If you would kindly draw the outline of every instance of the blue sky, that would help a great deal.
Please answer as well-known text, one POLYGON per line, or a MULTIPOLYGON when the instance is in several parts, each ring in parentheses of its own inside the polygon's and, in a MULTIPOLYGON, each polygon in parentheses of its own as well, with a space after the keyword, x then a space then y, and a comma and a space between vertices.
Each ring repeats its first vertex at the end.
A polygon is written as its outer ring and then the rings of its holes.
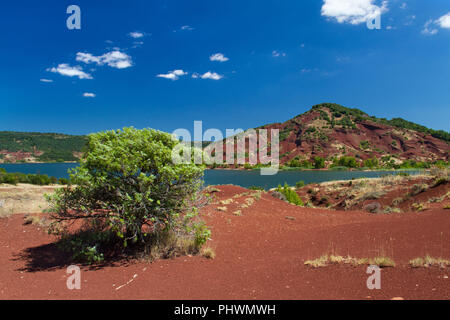
POLYGON ((359 108, 372 115, 389 118, 400 117, 437 129, 450 130, 450 2, 446 0, 398 0, 378 1, 374 0, 206 1, 145 0, 139 1, 19 1, 3 2, 0 14, 0 111, 0 130, 55 132, 81 134, 130 126, 139 128, 150 127, 170 132, 178 128, 193 130, 193 120, 203 120, 203 128, 250 128, 273 122, 282 122, 309 109, 314 103, 331 102, 359 108), (66 8, 73 3, 81 8, 81 30, 68 30, 66 8), (381 12, 381 29, 368 30, 365 19, 381 12))

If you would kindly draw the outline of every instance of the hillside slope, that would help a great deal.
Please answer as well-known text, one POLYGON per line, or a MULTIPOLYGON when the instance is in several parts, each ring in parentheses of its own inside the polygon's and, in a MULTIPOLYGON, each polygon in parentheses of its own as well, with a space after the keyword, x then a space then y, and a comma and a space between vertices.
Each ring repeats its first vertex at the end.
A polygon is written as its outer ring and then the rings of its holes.
POLYGON ((0 132, 0 162, 51 162, 76 161, 81 157, 83 148, 87 140, 85 136, 76 136, 54 133, 36 133, 14 132, 0 132))
POLYGON ((398 118, 392 120, 380 119, 372 117, 357 109, 349 109, 336 104, 327 103, 314 106, 309 111, 283 123, 272 124, 261 127, 265 129, 280 129, 280 152, 281 162, 285 163, 295 158, 299 159, 303 158, 308 159, 314 156, 320 156, 328 158, 346 155, 361 159, 389 157, 395 161, 404 160, 428 161, 449 160, 449 134, 443 131, 435 131, 398 118))

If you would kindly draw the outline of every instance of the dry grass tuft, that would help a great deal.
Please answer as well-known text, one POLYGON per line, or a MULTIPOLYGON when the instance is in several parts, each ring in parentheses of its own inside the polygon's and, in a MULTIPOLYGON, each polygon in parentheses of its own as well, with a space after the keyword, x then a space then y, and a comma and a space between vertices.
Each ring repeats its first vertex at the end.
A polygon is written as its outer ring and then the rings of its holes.
POLYGON ((221 203, 219 204, 226 205, 233 203, 235 201, 231 198, 229 199, 218 201, 221 203))
POLYGON ((428 255, 423 258, 421 258, 421 257, 410 260, 410 266, 414 268, 424 267, 426 268, 430 267, 435 266, 442 268, 447 268, 445 267, 450 266, 450 260, 445 259, 441 258, 435 258, 428 255))
POLYGON ((31 224, 34 225, 41 227, 45 227, 49 226, 49 222, 48 219, 39 215, 28 215, 24 217, 24 224, 27 225, 31 224))
POLYGON ((209 259, 215 259, 216 255, 215 250, 210 247, 206 247, 201 250, 201 255, 206 258, 209 259))
POLYGON ((241 216, 242 214, 241 210, 237 210, 232 213, 236 216, 241 216))
POLYGON ((345 264, 354 266, 367 265, 376 265, 382 268, 385 267, 394 267, 396 264, 391 258, 387 257, 363 258, 356 258, 349 256, 346 257, 337 255, 329 255, 325 254, 320 257, 314 260, 308 260, 303 264, 316 268, 323 267, 334 264, 345 264))

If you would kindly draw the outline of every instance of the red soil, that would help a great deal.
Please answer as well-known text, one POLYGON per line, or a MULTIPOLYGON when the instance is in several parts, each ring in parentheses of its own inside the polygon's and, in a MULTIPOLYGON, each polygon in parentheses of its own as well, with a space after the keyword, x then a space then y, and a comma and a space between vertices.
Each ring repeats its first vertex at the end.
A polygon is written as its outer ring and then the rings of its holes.
POLYGON ((67 261, 52 245, 54 239, 35 226, 23 224, 23 215, 17 215, 0 220, 0 299, 256 299, 390 299, 394 297, 402 297, 406 299, 450 299, 449 269, 429 268, 412 269, 408 264, 409 260, 429 254, 434 257, 450 258, 450 215, 448 210, 438 208, 420 213, 408 213, 385 215, 375 215, 354 211, 332 211, 324 209, 311 209, 294 206, 265 194, 248 208, 240 208, 242 216, 232 214, 250 196, 246 195, 236 198, 232 204, 226 205, 217 202, 249 191, 243 188, 232 186, 219 186, 220 192, 214 193, 218 200, 201 210, 204 218, 213 231, 212 238, 208 245, 214 249, 217 255, 213 261, 200 256, 161 260, 150 264, 145 262, 116 263, 99 267, 82 266, 82 281, 81 290, 68 290, 66 286, 66 273, 67 261), (325 253, 333 253, 357 257, 372 257, 382 255, 393 258, 398 266, 381 270, 381 290, 369 290, 366 286, 366 267, 335 266, 313 269, 304 265, 305 260, 314 259, 325 253), (217 207, 227 206, 227 211, 218 211, 217 207))

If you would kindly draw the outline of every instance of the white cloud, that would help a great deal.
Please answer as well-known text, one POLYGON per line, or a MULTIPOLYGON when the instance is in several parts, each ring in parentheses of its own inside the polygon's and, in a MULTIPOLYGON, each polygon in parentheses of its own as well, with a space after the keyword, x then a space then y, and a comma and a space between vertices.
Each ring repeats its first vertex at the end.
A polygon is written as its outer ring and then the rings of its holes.
POLYGON ((219 80, 223 78, 223 76, 218 74, 217 73, 208 71, 209 72, 207 72, 200 76, 202 79, 206 79, 219 80))
POLYGON ((132 49, 133 48, 137 48, 143 45, 145 43, 142 41, 136 41, 134 42, 133 43, 132 49))
POLYGON ((438 33, 438 29, 437 29, 433 26, 434 22, 432 19, 430 20, 429 20, 425 23, 424 28, 422 31, 423 34, 432 35, 434 35, 438 33))
POLYGON ((136 32, 130 32, 128 35, 131 37, 136 39, 141 38, 145 36, 146 35, 142 32, 134 31, 136 32))
POLYGON ((181 26, 178 30, 173 30, 174 34, 175 33, 178 31, 191 31, 196 29, 188 25, 183 25, 185 26, 181 26))
POLYGON ((93 98, 97 96, 93 93, 83 93, 83 97, 93 98))
POLYGON ((407 7, 407 3, 403 3, 400 5, 400 9, 406 9, 407 7))
POLYGON ((79 78, 80 79, 92 79, 92 76, 89 74, 84 72, 80 66, 73 66, 73 67, 68 64, 60 64, 56 67, 48 68, 47 71, 60 74, 64 76, 74 77, 74 76, 79 78))
POLYGON ((278 57, 282 56, 285 57, 286 55, 286 53, 281 53, 275 50, 272 52, 272 56, 274 57, 278 57))
POLYGON ((210 56, 210 60, 213 61, 225 62, 229 60, 230 59, 226 57, 221 53, 218 53, 214 54, 210 56))
POLYGON ((173 81, 178 80, 180 76, 183 76, 188 74, 189 73, 182 71, 184 70, 173 70, 175 71, 171 71, 166 74, 159 74, 155 77, 159 77, 169 79, 173 81))
POLYGON ((87 64, 94 63, 98 65, 107 65, 114 68, 122 69, 127 68, 132 66, 132 58, 128 55, 118 50, 115 50, 104 54, 100 56, 95 56, 89 53, 78 52, 76 56, 76 60, 83 62, 87 64))
POLYGON ((324 0, 324 3, 321 9, 321 14, 329 18, 334 18, 339 23, 360 24, 373 19, 387 11, 387 7, 388 1, 382 1, 381 6, 374 5, 375 0, 324 0))
POLYGON ((429 35, 433 35, 437 34, 439 30, 436 28, 439 27, 443 29, 450 29, 450 12, 435 20, 431 19, 426 22, 422 31, 423 34, 429 35))
POLYGON ((450 29, 450 12, 445 15, 441 17, 436 21, 438 25, 442 28, 450 29))
POLYGON ((48 83, 52 83, 53 81, 54 80, 46 79, 42 78, 44 79, 40 79, 41 82, 48 83))
POLYGON ((183 26, 179 29, 184 30, 190 31, 196 29, 188 25, 185 25, 183 26))

